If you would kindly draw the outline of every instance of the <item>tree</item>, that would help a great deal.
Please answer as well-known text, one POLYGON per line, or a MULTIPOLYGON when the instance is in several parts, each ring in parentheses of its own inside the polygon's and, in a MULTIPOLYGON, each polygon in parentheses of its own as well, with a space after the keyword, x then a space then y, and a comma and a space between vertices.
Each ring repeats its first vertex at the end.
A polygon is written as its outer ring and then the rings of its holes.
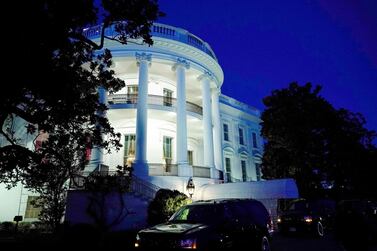
POLYGON ((122 222, 129 214, 133 213, 128 210, 126 206, 124 194, 129 191, 130 193, 132 172, 131 168, 118 166, 118 170, 112 175, 104 175, 99 172, 94 172, 86 178, 84 186, 86 191, 88 192, 88 199, 89 201, 86 209, 88 214, 93 220, 100 233, 105 233, 122 222))
MULTIPOLYGON (((40 131, 58 138, 62 127, 75 134, 77 143, 72 147, 79 148, 89 137, 93 145, 107 149, 120 147, 119 139, 120 135, 115 132, 105 117, 101 116, 106 109, 105 105, 98 102, 98 88, 103 88, 111 93, 116 91, 124 86, 124 82, 114 76, 114 71, 110 69, 112 63, 110 50, 104 49, 105 29, 113 25, 119 36, 107 38, 125 44, 130 39, 140 38, 149 45, 153 43, 149 31, 152 24, 162 14, 158 9, 157 0, 103 0, 96 6, 95 1, 87 0, 62 1, 46 0, 19 2, 13 0, 7 10, 21 27, 14 25, 5 27, 6 40, 4 56, 7 61, 3 70, 13 78, 7 86, 7 92, 1 91, 0 96, 1 101, 0 108, 0 133, 3 143, 0 147, 0 181, 12 185, 35 173, 30 170, 43 158, 44 152, 35 151, 21 142, 27 136, 38 137, 40 131), (96 43, 83 36, 83 29, 98 22, 102 20, 100 41, 96 43), (22 120, 22 126, 15 127, 15 120, 22 120)), ((48 149, 49 156, 60 155, 52 149, 48 149)), ((82 154, 81 149, 75 149, 77 154, 82 154)), ((66 136, 65 131, 61 137, 66 136)))
POLYGON ((12 14, 12 20, 17 20, 17 25, 6 25, 4 33, 7 37, 4 48, 4 72, 12 77, 5 91, 0 92, 0 170, 0 182, 5 182, 10 188, 20 181, 41 195, 37 202, 42 208, 41 219, 56 228, 64 211, 65 202, 66 182, 84 168, 88 161, 84 156, 90 138, 90 144, 109 151, 120 148, 120 134, 116 133, 103 115, 107 107, 99 102, 98 89, 102 88, 111 93, 115 92, 124 87, 124 82, 114 76, 114 71, 110 69, 112 58, 110 51, 103 47, 106 38, 125 44, 131 39, 139 39, 149 45, 154 44, 149 33, 152 23, 163 14, 158 9, 157 0, 104 0, 100 1, 86 0, 57 1, 53 0, 39 0, 22 2, 12 1, 7 7, 7 12, 12 14), (83 29, 93 25, 102 21, 99 43, 92 41, 83 35, 83 29), (104 31, 111 26, 114 27, 118 35, 114 37, 106 37, 104 31), (37 144, 38 140, 43 135, 49 136, 41 144, 37 144), (33 142, 34 146, 30 147, 29 141, 33 142))
POLYGON ((67 191, 69 187, 69 180, 81 171, 87 163, 87 159, 85 153, 87 145, 83 142, 81 142, 80 131, 76 131, 71 127, 65 128, 60 125, 56 125, 54 129, 54 134, 49 135, 40 145, 35 151, 36 155, 40 158, 34 162, 30 163, 28 174, 23 180, 29 189, 39 194, 38 199, 34 202, 35 206, 40 207, 41 211, 39 217, 40 220, 56 232, 60 224, 65 211, 67 191))
POLYGON ((262 170, 264 178, 283 178, 290 177, 295 179, 298 185, 300 193, 303 197, 321 196, 329 188, 339 193, 362 187, 357 172, 363 168, 370 171, 369 165, 360 168, 360 164, 364 162, 368 152, 373 152, 375 148, 372 143, 375 133, 365 128, 365 120, 361 114, 356 114, 343 109, 336 110, 329 102, 319 95, 321 87, 317 86, 313 88, 310 83, 300 87, 297 83, 291 83, 288 88, 273 91, 271 95, 264 98, 265 110, 262 115, 262 136, 267 140, 263 159, 262 170))
POLYGON ((185 205, 190 203, 191 201, 186 195, 176 190, 161 189, 157 191, 154 199, 150 203, 148 206, 148 218, 147 220, 149 225, 154 225, 165 222, 181 207, 185 205))

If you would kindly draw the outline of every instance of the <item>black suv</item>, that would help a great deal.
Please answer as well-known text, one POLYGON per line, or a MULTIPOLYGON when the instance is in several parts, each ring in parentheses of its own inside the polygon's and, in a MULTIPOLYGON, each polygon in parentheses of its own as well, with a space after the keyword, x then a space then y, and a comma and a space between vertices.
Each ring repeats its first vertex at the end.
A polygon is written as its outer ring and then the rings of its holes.
POLYGON ((350 250, 366 250, 368 245, 377 246, 377 201, 364 199, 353 199, 351 200, 344 200, 339 202, 337 206, 337 212, 335 220, 335 235, 339 241, 340 241, 350 250))
POLYGON ((300 233, 309 233, 314 235, 320 237, 324 236, 326 228, 331 228, 333 224, 332 222, 334 218, 336 209, 336 202, 332 200, 328 199, 319 199, 313 200, 299 199, 290 203, 287 209, 280 212, 277 221, 278 228, 280 232, 284 234, 289 232, 300 233))
POLYGON ((269 229, 271 222, 269 213, 261 202, 251 199, 224 199, 220 200, 199 201, 182 207, 165 223, 161 224, 139 231, 136 237, 135 248, 146 250, 159 249, 186 249, 213 250, 227 248, 243 248, 247 247, 248 250, 265 251, 270 251, 270 238, 269 229))

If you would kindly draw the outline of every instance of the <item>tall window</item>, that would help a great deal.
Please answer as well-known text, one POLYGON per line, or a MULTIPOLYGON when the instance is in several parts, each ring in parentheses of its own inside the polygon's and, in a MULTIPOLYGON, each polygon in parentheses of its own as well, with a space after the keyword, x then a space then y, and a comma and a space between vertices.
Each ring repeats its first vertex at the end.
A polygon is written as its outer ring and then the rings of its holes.
POLYGON ((127 88, 127 97, 128 103, 133 103, 131 104, 137 103, 138 89, 138 85, 128 85, 127 88))
POLYGON ((164 88, 163 91, 163 105, 166 106, 172 106, 172 98, 173 92, 171 90, 167 89, 164 88))
POLYGON ((239 128, 239 143, 240 145, 244 145, 244 132, 242 128, 239 128))
POLYGON ((227 182, 232 182, 231 171, 231 159, 229 158, 225 158, 225 170, 226 174, 227 182))
POLYGON ((193 164, 193 151, 189 150, 188 153, 188 164, 192 166, 193 164))
POLYGON ((37 207, 35 207, 32 203, 34 200, 38 198, 38 196, 28 196, 26 207, 25 214, 25 218, 38 218, 41 210, 41 208, 37 207))
POLYGON ((229 141, 229 128, 227 124, 223 124, 224 141, 229 141))
POLYGON ((262 180, 261 179, 261 175, 260 164, 258 163, 255 164, 257 180, 258 181, 262 180))
POLYGON ((135 144, 136 138, 135 134, 127 134, 126 136, 125 134, 124 147, 124 165, 130 166, 131 165, 133 160, 134 160, 135 154, 135 144))
POLYGON ((247 181, 247 177, 246 166, 246 162, 245 160, 241 160, 241 165, 242 175, 242 179, 243 181, 247 181))
POLYGON ((257 140, 257 136, 255 132, 252 132, 252 136, 253 148, 257 148, 258 147, 257 140))
POLYGON ((164 136, 163 139, 163 155, 164 159, 168 159, 171 160, 172 158, 172 137, 164 136))

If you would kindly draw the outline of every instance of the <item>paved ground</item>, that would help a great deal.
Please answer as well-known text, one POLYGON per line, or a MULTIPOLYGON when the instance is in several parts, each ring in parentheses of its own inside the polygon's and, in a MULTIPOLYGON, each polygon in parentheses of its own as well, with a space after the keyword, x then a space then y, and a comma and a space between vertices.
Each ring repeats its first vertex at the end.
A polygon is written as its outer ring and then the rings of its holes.
MULTIPOLYGON (((336 241, 331 233, 323 238, 316 238, 308 236, 291 235, 287 236, 283 236, 279 233, 275 233, 272 242, 272 251, 347 251, 341 244, 336 241)), ((377 247, 371 247, 367 250, 357 250, 360 251, 377 251, 377 247)))

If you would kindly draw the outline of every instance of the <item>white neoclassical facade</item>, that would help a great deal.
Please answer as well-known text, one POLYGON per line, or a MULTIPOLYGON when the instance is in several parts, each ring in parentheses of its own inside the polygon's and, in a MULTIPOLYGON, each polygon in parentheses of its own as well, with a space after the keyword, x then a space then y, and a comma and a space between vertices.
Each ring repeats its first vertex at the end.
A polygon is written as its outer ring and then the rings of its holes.
MULTIPOLYGON (((184 191, 187 177, 193 177, 196 184, 250 181, 260 180, 260 165, 262 152, 262 141, 260 137, 260 112, 254 108, 221 94, 221 88, 224 78, 224 74, 211 47, 203 40, 183 29, 157 23, 152 26, 153 46, 146 46, 137 41, 130 41, 126 46, 109 40, 104 46, 112 51, 114 63, 113 69, 118 77, 124 80, 126 84, 125 88, 114 94, 101 93, 102 102, 106 103, 109 109, 106 115, 117 132, 121 132, 123 148, 118 152, 108 155, 93 150, 92 163, 89 167, 89 172, 102 164, 111 168, 123 164, 133 165, 135 175, 163 187, 173 188, 184 191)), ((92 27, 85 31, 85 35, 93 40, 99 39, 100 27, 92 27)), ((106 36, 114 36, 112 29, 107 29, 106 36)))
MULTIPOLYGON (((224 78, 224 74, 211 47, 203 40, 183 29, 157 23, 152 26, 153 46, 144 45, 138 40, 132 40, 126 46, 107 39, 105 47, 111 50, 114 62, 113 69, 118 77, 125 81, 126 85, 120 92, 109 94, 100 89, 100 100, 109 107, 106 115, 117 133, 121 133, 121 142, 123 146, 120 151, 107 154, 97 149, 92 149, 91 162, 85 171, 92 171, 105 167, 112 169, 119 165, 132 165, 136 176, 162 188, 176 189, 185 193, 188 179, 192 176, 196 189, 193 199, 209 198, 200 193, 200 188, 213 184, 260 181, 260 166, 263 148, 260 132, 260 112, 256 109, 220 93, 224 78)), ((29 205, 32 196, 38 196, 28 192, 20 186, 8 191, 0 183, 0 221, 12 220, 14 215, 24 215, 25 220, 35 220, 36 216, 29 205)), ((85 35, 95 41, 99 39, 100 27, 92 27, 84 31, 85 35)), ((114 36, 114 32, 111 28, 106 31, 106 36, 114 36)))

